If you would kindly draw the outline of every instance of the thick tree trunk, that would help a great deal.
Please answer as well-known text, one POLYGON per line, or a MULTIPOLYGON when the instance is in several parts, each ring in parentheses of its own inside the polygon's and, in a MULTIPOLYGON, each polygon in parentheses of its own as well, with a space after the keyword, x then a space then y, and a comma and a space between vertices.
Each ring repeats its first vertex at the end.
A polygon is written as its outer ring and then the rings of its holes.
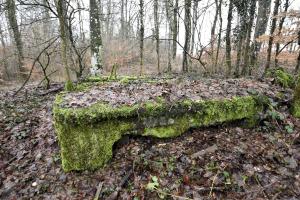
POLYGON ((183 58, 182 71, 184 72, 188 72, 189 70, 189 62, 188 55, 190 50, 190 46, 191 28, 191 0, 185 0, 185 7, 184 5, 185 11, 185 16, 184 20, 185 30, 185 40, 183 52, 183 58))
MULTIPOLYGON (((280 37, 282 31, 283 25, 285 21, 287 10, 288 12, 289 4, 289 0, 286 0, 284 6, 284 15, 280 20, 278 27, 278 31, 277 35, 280 37)), ((280 52, 280 44, 278 41, 276 44, 275 62, 275 66, 276 68, 280 66, 277 65, 279 64, 278 57, 280 53, 279 50, 280 52)))
POLYGON ((60 29, 61 47, 61 54, 62 60, 66 75, 67 75, 66 88, 67 90, 71 90, 73 87, 69 70, 67 56, 67 46, 68 42, 67 35, 65 16, 66 11, 64 8, 63 4, 63 0, 56 0, 55 2, 58 16, 60 29))
POLYGON ((273 44, 274 38, 274 34, 273 36, 276 27, 277 19, 276 17, 278 14, 280 4, 280 0, 275 0, 274 3, 273 17, 271 26, 270 31, 270 35, 268 45, 267 54, 267 58, 265 66, 265 68, 263 76, 265 75, 267 71, 270 67, 271 57, 273 44))
POLYGON ((235 67, 235 71, 234 73, 235 77, 239 77, 240 75, 240 71, 241 59, 243 48, 245 41, 247 29, 246 15, 244 14, 243 13, 240 17, 240 25, 241 27, 239 31, 238 38, 237 53, 237 57, 235 67))
POLYGON ((233 14, 232 15, 233 9, 233 4, 232 0, 230 0, 229 5, 229 7, 227 19, 226 38, 225 37, 226 42, 226 57, 227 73, 227 77, 229 77, 230 76, 232 72, 231 55, 231 29, 233 14))
POLYGON ((26 74, 25 73, 25 69, 23 68, 24 62, 23 64, 24 60, 23 43, 21 38, 21 34, 18 26, 16 14, 16 9, 15 0, 6 0, 7 12, 7 14, 9 25, 12 31, 15 44, 17 49, 18 59, 18 64, 19 70, 21 74, 21 77, 25 78, 26 74))
POLYGON ((158 0, 154 0, 154 28, 156 44, 156 48, 157 64, 157 69, 159 75, 161 73, 160 68, 160 44, 159 27, 158 10, 158 0))
POLYGON ((256 8, 256 1, 258 0, 251 0, 250 7, 250 18, 247 27, 247 33, 245 46, 244 59, 244 63, 242 71, 242 75, 244 76, 248 74, 249 72, 249 59, 250 45, 252 30, 253 25, 254 21, 255 14, 256 8))
POLYGON ((93 75, 100 74, 103 68, 102 50, 103 48, 102 44, 101 29, 101 25, 99 13, 99 8, 96 0, 90 0, 90 28, 91 48, 91 72, 93 75))
POLYGON ((144 53, 144 0, 140 0, 139 9, 139 19, 140 17, 139 21, 140 27, 139 26, 140 31, 139 29, 140 46, 140 76, 142 76, 144 72, 143 68, 144 66, 143 67, 144 63, 143 61, 144 57, 143 59, 144 53))
POLYGON ((254 36, 254 40, 253 44, 251 48, 252 50, 251 54, 250 69, 251 70, 254 68, 255 64, 257 61, 257 53, 260 51, 262 43, 257 41, 256 40, 265 33, 267 28, 269 15, 270 15, 271 1, 272 0, 258 0, 258 12, 257 16, 255 29, 254 36))

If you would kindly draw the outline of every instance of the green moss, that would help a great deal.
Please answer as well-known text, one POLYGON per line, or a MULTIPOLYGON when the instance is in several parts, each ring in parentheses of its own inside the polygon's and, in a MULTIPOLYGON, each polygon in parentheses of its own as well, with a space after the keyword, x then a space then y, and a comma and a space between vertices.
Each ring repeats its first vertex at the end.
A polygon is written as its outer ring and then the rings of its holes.
POLYGON ((108 121, 94 125, 82 125, 74 126, 57 122, 55 124, 56 131, 58 136, 62 161, 62 166, 64 171, 79 170, 92 170, 97 168, 102 167, 111 159, 112 155, 112 150, 113 144, 121 138, 122 134, 132 129, 134 124, 130 122, 108 121))
POLYGON ((277 84, 285 88, 293 88, 295 84, 295 80, 293 75, 287 72, 282 68, 278 68, 272 71, 269 71, 267 74, 267 76, 274 78, 276 84, 277 84))
POLYGON ((300 118, 300 86, 299 77, 297 83, 297 84, 294 91, 294 95, 292 105, 292 110, 291 110, 294 117, 300 118))
POLYGON ((103 103, 98 103, 86 108, 79 108, 75 109, 62 107, 64 93, 57 96, 53 109, 56 132, 58 136, 61 150, 63 170, 68 171, 73 170, 94 169, 101 167, 112 157, 112 147, 115 142, 120 139, 122 135, 129 133, 146 136, 152 136, 160 138, 166 138, 179 136, 191 127, 197 127, 213 125, 221 123, 244 119, 251 119, 259 113, 263 108, 262 100, 257 97, 239 97, 228 99, 201 101, 197 101, 185 100, 171 105, 161 98, 156 102, 148 102, 132 106, 123 106, 115 108, 103 103))
POLYGON ((65 89, 67 91, 73 91, 74 89, 74 83, 73 85, 72 81, 68 80, 65 84, 64 90, 65 89))

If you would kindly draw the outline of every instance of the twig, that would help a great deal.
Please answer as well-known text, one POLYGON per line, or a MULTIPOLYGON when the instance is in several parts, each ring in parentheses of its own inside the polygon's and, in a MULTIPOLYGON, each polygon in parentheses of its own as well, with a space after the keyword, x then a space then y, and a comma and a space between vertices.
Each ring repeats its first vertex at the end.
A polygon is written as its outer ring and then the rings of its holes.
POLYGON ((99 182, 96 193, 94 199, 94 200, 98 200, 102 189, 103 183, 104 182, 99 182))
POLYGON ((43 49, 35 59, 33 63, 32 64, 30 72, 24 83, 22 85, 13 95, 14 96, 22 90, 29 80, 30 78, 36 63, 39 59, 40 57, 43 53, 45 51, 57 41, 58 37, 54 37, 56 38, 52 38, 48 41, 51 41, 47 46, 43 49), (50 40, 54 40, 52 41, 50 40))

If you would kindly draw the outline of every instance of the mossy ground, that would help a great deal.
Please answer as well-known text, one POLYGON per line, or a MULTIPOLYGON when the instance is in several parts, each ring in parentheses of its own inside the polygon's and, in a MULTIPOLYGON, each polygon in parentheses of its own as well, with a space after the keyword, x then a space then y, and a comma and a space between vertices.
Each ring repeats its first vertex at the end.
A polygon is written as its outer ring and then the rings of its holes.
POLYGON ((162 99, 157 102, 150 102, 132 106, 124 106, 113 108, 107 104, 99 103, 86 108, 63 108, 60 106, 63 101, 63 94, 58 95, 54 107, 54 112, 55 126, 61 149, 62 164, 65 171, 91 169, 95 169, 103 166, 112 157, 112 146, 117 141, 125 134, 135 134, 145 136, 152 136, 160 138, 167 138, 179 136, 191 127, 196 127, 207 126, 227 122, 255 117, 264 107, 258 101, 256 97, 249 96, 243 97, 237 97, 230 99, 226 99, 202 101, 197 101, 185 100, 171 105, 162 99))

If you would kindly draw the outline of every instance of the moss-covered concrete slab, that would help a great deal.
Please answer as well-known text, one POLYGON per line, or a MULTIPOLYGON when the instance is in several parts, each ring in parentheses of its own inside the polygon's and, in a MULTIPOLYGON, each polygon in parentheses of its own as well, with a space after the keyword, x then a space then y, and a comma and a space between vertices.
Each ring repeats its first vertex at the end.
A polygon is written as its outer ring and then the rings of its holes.
POLYGON ((79 170, 83 170, 87 169, 92 170, 102 167, 112 158, 112 150, 113 144, 119 140, 123 135, 130 134, 145 136, 152 136, 160 138, 166 138, 178 136, 190 128, 214 125, 239 120, 248 119, 253 121, 264 108, 264 103, 262 96, 271 89, 267 84, 254 85, 254 82, 246 80, 217 81, 187 81, 170 80, 159 82, 149 82, 145 83, 141 82, 128 84, 118 82, 106 83, 92 87, 84 92, 80 91, 68 93, 64 92, 58 95, 53 108, 55 128, 58 136, 61 151, 62 163, 64 171, 79 170))

